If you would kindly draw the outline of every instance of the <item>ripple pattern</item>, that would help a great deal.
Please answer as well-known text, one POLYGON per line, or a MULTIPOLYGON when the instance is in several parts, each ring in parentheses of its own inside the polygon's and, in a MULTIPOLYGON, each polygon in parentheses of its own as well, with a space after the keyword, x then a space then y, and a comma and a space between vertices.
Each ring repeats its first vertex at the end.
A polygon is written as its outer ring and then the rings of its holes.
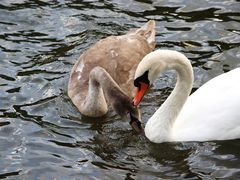
MULTIPOLYGON (((157 48, 174 49, 185 53, 189 58, 194 68, 195 79, 193 91, 210 79, 222 73, 238 67, 240 63, 240 2, 236 0, 183 0, 179 1, 167 0, 106 0, 102 1, 94 0, 89 1, 65 0, 1 0, 0 5, 0 179, 132 179, 240 179, 240 150, 239 140, 215 142, 190 143, 172 143, 154 144, 135 135, 127 123, 111 111, 105 117, 97 119, 82 117, 67 96, 67 85, 70 71, 74 63, 81 53, 98 40, 107 36, 123 34, 130 29, 139 27, 150 19, 154 19, 157 25, 156 30, 157 48)), ((171 71, 161 76, 142 104, 142 119, 146 122, 156 109, 167 97, 172 90, 176 79, 171 71)))

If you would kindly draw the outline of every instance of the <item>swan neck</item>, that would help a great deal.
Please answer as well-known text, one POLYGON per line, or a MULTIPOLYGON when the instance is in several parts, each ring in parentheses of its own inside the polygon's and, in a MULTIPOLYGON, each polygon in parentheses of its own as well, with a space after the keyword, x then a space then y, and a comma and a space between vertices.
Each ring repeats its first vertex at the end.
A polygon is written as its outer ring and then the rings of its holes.
MULTIPOLYGON (((83 104, 83 111, 87 112, 88 116, 97 116, 95 117, 101 116, 107 113, 108 109, 108 107, 107 102, 111 104, 113 107, 113 109, 116 102, 117 101, 121 102, 120 101, 125 98, 126 99, 128 98, 122 91, 118 85, 104 68, 98 67, 94 67, 96 68, 92 69, 89 75, 89 84, 88 93, 83 104)), ((116 112, 121 115, 121 114, 120 110, 116 112)))
POLYGON ((165 118, 168 122, 170 126, 168 127, 171 127, 174 123, 182 109, 191 91, 193 82, 192 69, 191 71, 185 70, 188 68, 184 67, 174 67, 174 69, 177 73, 177 81, 175 86, 172 92, 167 99, 160 108, 162 109, 163 115, 167 118, 165 118))
POLYGON ((193 82, 193 72, 192 67, 189 60, 185 56, 181 57, 182 58, 172 58, 166 60, 166 64, 162 71, 175 70, 177 74, 177 81, 175 86, 172 92, 166 100, 161 106, 154 114, 147 123, 145 131, 146 135, 149 136, 149 139, 154 142, 163 142, 171 140, 171 130, 174 123, 182 109, 191 91, 193 82))
POLYGON ((91 84, 90 85, 89 83, 90 87, 89 89, 93 89, 97 91, 100 91, 104 93, 105 94, 101 94, 106 98, 106 101, 110 101, 112 98, 111 94, 112 92, 113 91, 117 93, 123 93, 121 89, 117 83, 115 81, 105 69, 100 67, 96 67, 91 71, 90 75, 90 79, 89 79, 91 84), (96 89, 97 87, 97 90, 96 89))
POLYGON ((104 69, 99 67, 96 67, 92 69, 89 75, 89 83, 87 96, 86 96, 84 101, 82 104, 82 114, 92 117, 98 117, 102 116, 107 113, 108 109, 108 107, 106 99, 104 94, 103 87, 106 89, 108 89, 109 84, 111 84, 112 80, 104 69))

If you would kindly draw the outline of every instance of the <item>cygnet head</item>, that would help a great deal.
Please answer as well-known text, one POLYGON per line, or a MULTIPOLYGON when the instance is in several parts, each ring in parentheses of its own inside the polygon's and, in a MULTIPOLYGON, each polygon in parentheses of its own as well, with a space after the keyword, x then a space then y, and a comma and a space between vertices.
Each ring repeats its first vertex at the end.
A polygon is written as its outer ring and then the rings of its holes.
POLYGON ((118 96, 111 104, 113 108, 121 117, 125 119, 125 118, 130 119, 130 124, 135 131, 140 134, 144 134, 144 130, 141 124, 141 120, 140 111, 138 107, 132 105, 131 99, 128 97, 124 95, 119 94, 115 94, 115 96, 118 96))

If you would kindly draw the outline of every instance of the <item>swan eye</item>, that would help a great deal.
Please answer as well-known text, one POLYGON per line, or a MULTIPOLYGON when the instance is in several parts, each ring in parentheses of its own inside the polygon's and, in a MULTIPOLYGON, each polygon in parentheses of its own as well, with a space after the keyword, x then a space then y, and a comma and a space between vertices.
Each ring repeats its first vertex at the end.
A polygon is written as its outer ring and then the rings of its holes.
POLYGON ((140 83, 137 78, 135 81, 134 79, 134 86, 138 88, 138 91, 140 91, 141 87, 140 83))
POLYGON ((148 85, 150 84, 150 82, 148 78, 148 72, 150 71, 145 71, 145 73, 134 80, 134 86, 138 88, 138 91, 141 91, 141 83, 144 83, 148 85))

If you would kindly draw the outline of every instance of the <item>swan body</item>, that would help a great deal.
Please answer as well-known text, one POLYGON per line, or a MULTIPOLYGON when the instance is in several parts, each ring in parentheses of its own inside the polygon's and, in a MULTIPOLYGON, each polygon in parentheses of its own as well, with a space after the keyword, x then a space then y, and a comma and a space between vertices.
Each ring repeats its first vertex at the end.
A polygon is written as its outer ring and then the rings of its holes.
MULTIPOLYGON (((191 95, 190 94, 193 82, 193 71, 189 60, 182 54, 178 52, 170 50, 157 50, 145 56, 138 66, 135 75, 134 84, 138 87, 147 82, 151 85, 161 72, 173 69, 177 72, 177 82, 174 89, 167 99, 148 121, 145 128, 145 134, 149 140, 156 143, 178 141, 198 141, 221 140, 235 139, 240 138, 240 68, 237 68, 231 71, 218 76, 207 82, 191 95)), ((140 102, 141 98, 138 93, 143 94, 146 88, 142 88, 142 90, 137 92, 134 101, 135 106, 140 102)))
POLYGON ((68 95, 74 104, 83 115, 91 117, 99 117, 105 115, 108 110, 108 106, 110 105, 121 115, 125 114, 130 111, 134 111, 131 104, 131 98, 133 97, 134 93, 133 79, 135 70, 138 64, 143 57, 154 49, 155 45, 155 22, 152 19, 141 28, 128 32, 127 34, 119 36, 111 36, 99 41, 93 45, 82 54, 73 67, 70 76, 68 86, 68 95))

